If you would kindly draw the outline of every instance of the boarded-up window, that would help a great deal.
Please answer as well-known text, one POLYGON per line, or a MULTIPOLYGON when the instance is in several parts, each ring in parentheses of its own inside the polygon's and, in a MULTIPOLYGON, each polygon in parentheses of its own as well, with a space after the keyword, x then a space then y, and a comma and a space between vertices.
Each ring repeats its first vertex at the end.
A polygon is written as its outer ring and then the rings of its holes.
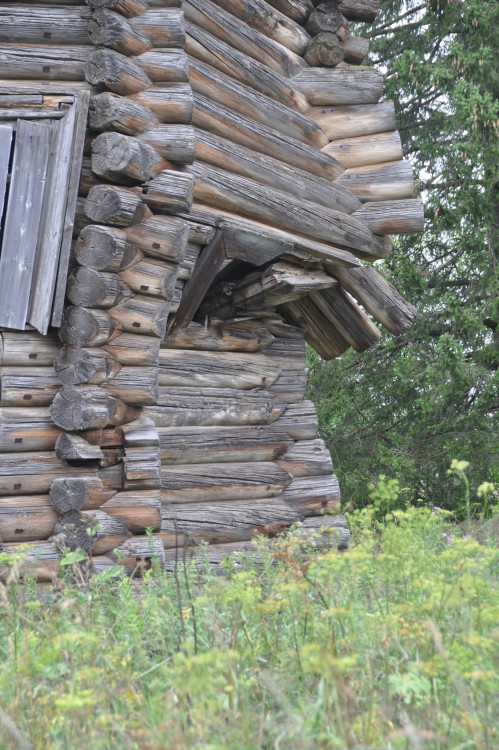
POLYGON ((61 320, 80 172, 89 95, 84 92, 74 96, 48 97, 24 94, 0 98, 0 327, 22 330, 29 324, 45 335, 50 325, 59 326, 61 320))

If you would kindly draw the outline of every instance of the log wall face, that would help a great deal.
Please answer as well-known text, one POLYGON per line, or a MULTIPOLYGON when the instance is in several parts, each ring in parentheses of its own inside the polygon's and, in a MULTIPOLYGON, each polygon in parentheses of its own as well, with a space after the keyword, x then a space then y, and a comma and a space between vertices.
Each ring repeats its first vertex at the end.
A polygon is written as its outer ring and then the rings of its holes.
POLYGON ((27 543, 30 573, 42 578, 56 572, 62 548, 90 551, 96 571, 121 562, 130 573, 146 570, 155 556, 166 569, 174 563, 178 546, 208 542, 207 557, 215 563, 247 545, 256 533, 272 536, 298 522, 313 529, 323 525, 338 529, 337 544, 346 545, 349 531, 338 512, 340 496, 329 453, 319 436, 314 404, 306 400, 306 341, 326 359, 371 346, 381 335, 371 318, 398 334, 412 322, 414 311, 368 262, 389 255, 389 232, 422 231, 421 202, 412 199, 412 174, 403 160, 391 102, 382 102, 382 75, 361 65, 367 53, 367 41, 350 33, 349 20, 369 22, 377 15, 377 0, 346 0, 314 6, 307 0, 98 0, 10 4, 0 8, 0 103, 17 93, 53 95, 74 90, 90 91, 89 117, 61 330, 41 334, 0 329, 0 540, 7 552, 27 543))

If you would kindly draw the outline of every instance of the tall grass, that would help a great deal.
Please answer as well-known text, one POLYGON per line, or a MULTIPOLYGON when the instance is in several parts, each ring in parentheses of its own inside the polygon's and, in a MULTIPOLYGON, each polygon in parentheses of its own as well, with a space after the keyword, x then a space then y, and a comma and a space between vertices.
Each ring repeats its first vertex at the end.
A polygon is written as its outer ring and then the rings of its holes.
POLYGON ((97 575, 88 587, 78 588, 66 580, 43 590, 33 584, 14 582, 0 589, 0 689, 3 711, 0 715, 0 748, 31 747, 47 750, 146 750, 198 748, 205 750, 279 748, 284 750, 324 748, 490 750, 499 745, 496 726, 499 686, 494 667, 499 629, 497 582, 499 555, 492 542, 460 537, 439 514, 424 508, 393 512, 390 523, 377 523, 367 511, 353 517, 353 542, 348 552, 305 553, 297 535, 278 541, 271 552, 262 544, 259 564, 248 558, 226 564, 222 576, 205 565, 180 567, 176 577, 153 570, 140 585, 126 578, 109 580, 108 573, 97 575))

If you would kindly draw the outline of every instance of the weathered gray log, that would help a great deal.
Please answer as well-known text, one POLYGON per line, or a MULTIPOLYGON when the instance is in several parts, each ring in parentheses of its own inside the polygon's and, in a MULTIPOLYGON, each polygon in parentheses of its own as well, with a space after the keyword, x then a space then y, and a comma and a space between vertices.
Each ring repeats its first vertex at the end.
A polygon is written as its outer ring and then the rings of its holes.
POLYGON ((183 48, 185 43, 185 31, 184 14, 181 9, 173 8, 162 8, 157 10, 151 9, 133 19, 131 23, 132 27, 140 32, 148 38, 154 47, 165 48, 183 48))
POLYGON ((126 135, 134 135, 158 124, 160 119, 148 108, 128 97, 124 97, 108 92, 103 92, 91 98, 89 110, 89 124, 92 129, 98 131, 117 131, 126 135))
POLYGON ((194 130, 191 126, 171 124, 166 124, 154 127, 138 135, 137 138, 140 143, 147 144, 152 147, 165 159, 175 164, 190 164, 196 159, 195 137, 194 130))
POLYGON ((53 481, 50 488, 50 500, 58 513, 63 514, 72 510, 78 511, 82 509, 90 509, 101 505, 108 500, 115 494, 114 490, 105 490, 101 480, 97 477, 81 477, 58 478, 53 481))
POLYGON ((347 19, 352 20, 356 20, 366 22, 373 21, 376 17, 379 11, 380 0, 338 0, 338 7, 347 19))
POLYGON ((0 535, 3 542, 8 543, 14 542, 19 543, 48 539, 52 534, 59 517, 47 496, 27 495, 25 496, 0 497, 0 535))
POLYGON ((114 376, 101 385, 106 390, 111 394, 129 404, 137 405, 152 404, 156 403, 158 395, 158 372, 156 367, 131 367, 125 366, 114 376))
MULTIPOLYGON (((38 542, 35 541, 21 544, 13 543, 6 543, 2 550, 6 554, 18 557, 22 555, 21 560, 18 566, 18 574, 20 578, 28 577, 32 580, 39 582, 54 582, 58 578, 60 571, 60 563, 61 553, 53 543, 44 541, 38 542)), ((11 566, 0 566, 0 580, 6 581, 11 570, 11 566)))
POLYGON ((90 14, 89 10, 85 8, 72 8, 42 7, 36 6, 24 7, 20 5, 5 3, 0 8, 0 41, 14 43, 66 45, 89 45, 89 37, 88 30, 90 14))
POLYGON ((159 453, 159 448, 156 446, 145 446, 141 447, 127 447, 123 460, 124 486, 124 490, 155 490, 160 488, 160 471, 161 467, 159 453))
POLYGON ((74 305, 102 308, 109 308, 116 304, 122 296, 123 289, 116 274, 112 273, 104 273, 91 268, 83 267, 77 267, 69 277, 67 287, 67 296, 70 302, 74 305))
POLYGON ((193 243, 187 243, 185 247, 183 260, 180 263, 178 267, 177 281, 183 281, 187 280, 191 277, 198 260, 201 249, 200 246, 193 243))
POLYGON ((89 219, 98 223, 110 224, 116 226, 128 226, 139 223, 152 215, 142 200, 141 193, 133 190, 109 185, 92 187, 85 202, 84 210, 89 219))
POLYGON ((362 37, 352 35, 348 35, 343 44, 344 58, 345 62, 350 64, 359 65, 363 63, 369 51, 369 40, 362 37))
POLYGON ((184 427, 159 427, 160 453, 162 462, 168 466, 174 465, 237 462, 268 462, 283 456, 292 444, 292 439, 282 432, 271 432, 266 426, 258 427, 249 426, 235 427, 202 426, 184 427))
POLYGON ((311 294, 311 299, 327 320, 344 338, 356 351, 363 351, 371 347, 382 335, 357 304, 347 296, 341 288, 336 287, 320 292, 311 294))
POLYGON ((270 386, 268 390, 278 398, 288 404, 300 402, 305 396, 307 388, 307 373, 303 370, 289 370, 281 372, 275 383, 270 386))
POLYGON ((190 81, 193 91, 238 113, 261 124, 311 146, 320 149, 328 144, 328 140, 322 129, 306 116, 259 92, 254 92, 252 87, 239 83, 229 76, 193 58, 190 58, 190 81))
POLYGON ((403 160, 379 165, 348 169, 338 179, 338 183, 347 188, 363 202, 372 201, 399 200, 413 197, 414 189, 414 177, 412 167, 408 161, 403 160))
POLYGON ((285 489, 280 498, 294 509, 298 511, 303 517, 318 515, 328 512, 337 511, 339 508, 341 496, 337 479, 335 475, 326 476, 301 477, 294 479, 289 486, 285 489))
POLYGON ((117 12, 126 17, 132 17, 143 14, 148 8, 149 3, 145 0, 86 0, 87 4, 91 7, 95 9, 107 8, 117 12))
POLYGON ((109 310, 109 314, 116 324, 121 326, 123 330, 128 332, 156 336, 162 339, 165 335, 169 306, 168 302, 140 295, 136 295, 133 299, 128 300, 109 310))
POLYGON ((247 25, 209 0, 187 0, 183 5, 186 19, 243 53, 286 77, 293 75, 307 65, 301 57, 259 31, 247 25))
POLYGON ((56 334, 50 333, 46 336, 43 336, 37 332, 28 330, 22 332, 4 331, 0 332, 0 366, 51 366, 58 351, 59 345, 56 334))
POLYGON ((303 25, 314 8, 314 4, 312 0, 269 0, 269 4, 271 5, 285 15, 297 22, 303 25))
POLYGON ((134 447, 159 446, 159 436, 158 431, 152 419, 145 417, 141 417, 123 426, 123 439, 126 448, 134 447))
POLYGON ((312 548, 317 549, 321 549, 335 547, 340 551, 347 549, 350 537, 350 533, 346 519, 343 515, 339 514, 334 515, 314 516, 310 516, 304 519, 299 527, 294 530, 294 536, 299 538, 301 544, 308 550, 312 548))
POLYGON ((375 268, 366 266, 356 269, 345 269, 337 267, 335 273, 342 286, 359 301, 372 316, 393 334, 400 335, 412 325, 416 315, 415 309, 403 299, 394 287, 381 276, 375 268))
POLYGON ((86 66, 91 53, 92 48, 88 46, 65 46, 63 58, 56 46, 37 46, 29 44, 15 44, 1 43, 0 48, 0 78, 12 80, 27 79, 32 80, 81 81, 85 79, 86 66))
POLYGON ((158 406, 144 407, 144 414, 151 417, 158 427, 183 426, 231 426, 269 424, 277 419, 285 411, 286 405, 263 391, 240 391, 232 389, 160 387, 158 406))
POLYGON ((126 96, 142 91, 150 87, 152 82, 142 67, 126 56, 112 50, 104 49, 99 49, 89 56, 85 71, 86 80, 93 85, 107 88, 114 93, 126 96))
POLYGON ((106 47, 127 56, 136 56, 152 48, 152 44, 148 36, 141 31, 138 27, 128 22, 121 14, 105 9, 94 10, 88 29, 91 42, 95 46, 106 47))
POLYGON ((53 451, 56 440, 61 430, 51 420, 48 408, 37 407, 26 409, 26 405, 19 407, 0 407, 0 453, 32 451, 53 451))
POLYGON ((50 410, 51 417, 56 425, 69 432, 74 431, 93 429, 122 423, 133 417, 134 412, 118 399, 113 397, 105 390, 96 386, 79 385, 75 386, 63 386, 53 400, 50 410))
POLYGON ((150 259, 145 259, 136 263, 118 274, 120 280, 134 291, 143 294, 162 298, 167 300, 171 300, 173 295, 177 274, 177 266, 160 260, 150 259))
POLYGON ((310 35, 313 37, 324 32, 336 34, 343 40, 349 33, 349 24, 338 7, 338 3, 334 0, 330 0, 319 4, 312 12, 308 18, 305 27, 310 35))
POLYGON ((251 179, 269 187, 285 191, 298 198, 316 203, 327 208, 333 208, 351 214, 361 206, 360 201, 349 192, 327 179, 322 178, 300 169, 288 165, 277 159, 255 151, 208 132, 196 129, 196 151, 198 160, 251 179))
POLYGON ((273 264, 257 275, 254 273, 242 278, 237 284, 232 295, 233 302, 239 307, 244 307, 248 309, 263 307, 270 307, 305 296, 311 292, 330 287, 336 285, 336 281, 323 271, 314 269, 308 270, 300 266, 287 263, 281 261, 273 264))
POLYGON ((265 326, 257 321, 247 320, 231 322, 221 321, 212 321, 208 327, 193 322, 186 327, 176 332, 172 335, 167 335, 161 346, 167 349, 189 349, 220 352, 234 351, 249 352, 257 352, 272 342, 273 337, 265 326))
POLYGON ((192 91, 190 85, 181 83, 172 83, 166 86, 156 86, 136 94, 129 99, 134 103, 147 108, 161 121, 172 124, 190 124, 192 119, 193 103, 192 91))
POLYGON ((294 443, 278 461, 278 465, 294 477, 322 476, 331 474, 333 467, 330 454, 323 440, 317 439, 315 440, 305 440, 294 443))
POLYGON ((339 331, 314 303, 311 298, 307 297, 281 306, 279 310, 290 323, 302 327, 305 331, 305 339, 324 359, 329 360, 339 356, 349 348, 349 343, 339 331))
POLYGON ((130 265, 140 253, 129 245, 125 232, 117 228, 95 225, 89 225, 83 229, 74 247, 74 251, 76 259, 80 265, 101 271, 116 272, 130 265))
POLYGON ((188 169, 196 178, 194 194, 198 201, 242 215, 287 231, 297 232, 316 240, 321 240, 345 247, 361 257, 379 258, 388 256, 389 249, 385 243, 371 233, 364 224, 348 215, 331 209, 327 209, 308 201, 299 201, 284 191, 271 190, 253 181, 201 163, 196 163, 188 169))
POLYGON ((400 160, 403 155, 400 137, 397 131, 375 134, 333 141, 326 145, 322 150, 335 158, 346 168, 360 167, 400 160))
POLYGON ((396 129, 395 112, 392 100, 375 104, 363 105, 324 107, 312 107, 309 114, 323 129, 330 141, 334 141, 343 139, 370 135, 376 133, 385 133, 396 129))
POLYGON ((162 514, 161 538, 165 547, 172 547, 179 534, 184 538, 184 543, 191 544, 203 541, 209 544, 248 540, 257 534, 273 536, 300 520, 300 514, 279 498, 271 498, 266 500, 238 499, 228 502, 219 502, 216 497, 213 502, 204 502, 169 505, 163 505, 162 514))
POLYGON ((145 536, 147 535, 137 536, 133 536, 113 551, 109 556, 118 564, 123 565, 127 573, 136 576, 143 575, 151 566, 153 560, 157 563, 162 570, 165 566, 165 558, 163 545, 159 535, 145 536))
POLYGON ((311 67, 334 67, 340 63, 344 57, 344 51, 339 39, 335 34, 327 32, 323 32, 312 38, 304 54, 304 58, 311 67))
POLYGON ((159 385, 164 386, 200 385, 198 387, 231 388, 247 390, 258 388, 265 389, 275 382, 281 371, 279 367, 261 357, 245 353, 218 352, 214 353, 204 351, 161 349, 159 359, 159 385))
POLYGON ((92 445, 85 440, 79 433, 62 433, 58 438, 55 447, 56 455, 60 458, 69 463, 74 462, 80 463, 85 461, 100 460, 103 456, 102 450, 96 445, 92 445))
POLYGON ((161 51, 153 49, 135 58, 135 59, 149 79, 156 83, 185 83, 189 82, 189 72, 187 56, 183 50, 173 49, 162 49, 161 51))
POLYGON ((84 511, 81 515, 81 519, 88 529, 87 534, 90 539, 90 548, 93 556, 106 555, 132 536, 124 523, 117 517, 105 512, 100 508, 95 510, 84 511))
POLYGON ((314 105, 344 105, 373 104, 377 103, 383 94, 383 75, 376 70, 369 68, 341 67, 333 68, 307 68, 293 77, 292 81, 307 97, 310 103, 314 105))
POLYGON ((334 180, 338 178, 343 169, 336 160, 310 146, 254 121, 204 97, 199 94, 194 94, 194 105, 193 124, 197 127, 279 160, 285 163, 329 180, 334 180))
POLYGON ((161 527, 161 501, 159 491, 144 491, 122 492, 116 494, 99 508, 100 510, 119 520, 134 534, 144 534, 146 530, 159 531, 161 527))
POLYGON ((100 384, 110 377, 114 377, 120 370, 120 364, 100 348, 81 348, 63 347, 58 353, 54 363, 54 368, 61 382, 66 385, 70 385, 86 383, 100 384))
POLYGON ((114 322, 104 310, 90 309, 74 306, 70 306, 65 309, 59 335, 62 343, 70 347, 93 346, 99 346, 106 343, 114 333, 116 326, 114 322))
POLYGON ((365 203, 354 215, 366 224, 373 233, 380 235, 420 232, 424 232, 424 212, 422 200, 418 199, 412 199, 365 203))
POLYGON ((154 216, 147 220, 125 230, 127 240, 133 248, 138 249, 149 256, 164 260, 175 262, 182 262, 188 235, 188 226, 186 222, 176 217, 154 216))
POLYGON ((166 170, 147 183, 143 190, 143 199, 145 203, 163 213, 170 214, 186 211, 188 212, 192 204, 192 200, 194 184, 194 179, 192 175, 171 170, 166 170))
POLYGON ((250 87, 255 91, 265 95, 301 113, 307 113, 310 108, 307 98, 280 73, 230 45, 195 24, 187 22, 186 52, 191 56, 230 76, 234 79, 250 87))
POLYGON ((103 348, 123 365, 140 366, 157 365, 158 361, 160 343, 160 339, 149 336, 138 335, 135 333, 123 333, 109 341, 103 348))
POLYGON ((282 323, 275 335, 274 340, 264 349, 263 354, 274 362, 278 363, 283 370, 305 369, 307 364, 307 354, 303 332, 297 329, 282 323))
POLYGON ((123 183, 130 180, 143 182, 158 174, 164 169, 165 163, 157 150, 133 137, 117 133, 103 133, 95 138, 92 142, 92 171, 104 179, 123 183))
POLYGON ((23 406, 27 407, 48 406, 58 391, 60 384, 53 367, 36 367, 22 368, 14 367, 0 367, 0 406, 23 406))

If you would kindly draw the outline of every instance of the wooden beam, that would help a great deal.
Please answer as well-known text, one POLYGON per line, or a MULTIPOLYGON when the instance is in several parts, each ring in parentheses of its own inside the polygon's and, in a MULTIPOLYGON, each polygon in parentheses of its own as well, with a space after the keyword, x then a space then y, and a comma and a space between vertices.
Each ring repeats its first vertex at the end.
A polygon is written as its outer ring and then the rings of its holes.
POLYGON ((311 293, 311 299, 324 316, 332 325, 356 351, 363 351, 375 344, 381 337, 381 333, 360 308, 341 288, 335 287, 327 290, 311 293))
POLYGON ((321 127, 330 141, 370 135, 376 133, 384 133, 396 130, 395 111, 393 101, 385 101, 378 104, 311 107, 309 114, 321 127))
POLYGON ((385 133, 373 134, 366 136, 360 136, 352 138, 345 138, 340 141, 336 140, 330 143, 321 150, 334 157, 346 168, 360 167, 400 160, 403 158, 402 146, 398 130, 385 133))
POLYGON ((281 371, 280 367, 274 363, 263 358, 250 353, 215 352, 169 349, 161 349, 159 357, 159 385, 164 386, 181 386, 187 383, 201 387, 230 388, 248 390, 256 388, 266 389, 276 381, 281 371))
POLYGON ((338 178, 338 184, 348 189, 363 202, 399 200, 413 197, 414 189, 414 177, 412 167, 408 161, 402 160, 384 164, 348 169, 338 178))
POLYGON ((385 235, 420 232, 424 232, 424 207, 420 198, 402 200, 371 202, 364 204, 354 215, 363 222, 376 234, 385 235))
POLYGON ((149 39, 153 47, 166 48, 183 48, 185 45, 185 32, 184 11, 178 8, 168 8, 164 7, 157 10, 151 8, 144 13, 134 18, 131 22, 132 27, 138 30, 149 39))
POLYGON ((75 8, 65 7, 45 7, 31 4, 24 8, 22 4, 5 3, 0 6, 0 42, 17 43, 23 43, 35 45, 89 45, 88 27, 91 13, 88 8, 82 7, 75 8))
POLYGON ((173 124, 190 124, 192 120, 193 102, 192 91, 190 85, 182 83, 171 83, 167 85, 161 86, 156 84, 153 88, 147 89, 132 96, 130 100, 149 109, 157 118, 163 122, 173 124))
POLYGON ((91 42, 94 46, 106 47, 126 56, 136 56, 151 49, 153 45, 148 36, 135 26, 130 23, 120 14, 107 9, 96 9, 92 15, 88 29, 91 42))
POLYGON ((92 52, 92 48, 88 46, 65 46, 63 57, 56 46, 38 46, 27 44, 15 44, 1 43, 0 48, 0 79, 10 79, 16 81, 20 79, 37 80, 66 81, 84 81, 87 62, 92 52))
POLYGON ((337 67, 333 68, 308 68, 298 73, 293 77, 292 81, 307 97, 310 103, 317 106, 332 105, 344 105, 373 104, 377 103, 383 94, 383 76, 376 69, 357 67, 337 67))

